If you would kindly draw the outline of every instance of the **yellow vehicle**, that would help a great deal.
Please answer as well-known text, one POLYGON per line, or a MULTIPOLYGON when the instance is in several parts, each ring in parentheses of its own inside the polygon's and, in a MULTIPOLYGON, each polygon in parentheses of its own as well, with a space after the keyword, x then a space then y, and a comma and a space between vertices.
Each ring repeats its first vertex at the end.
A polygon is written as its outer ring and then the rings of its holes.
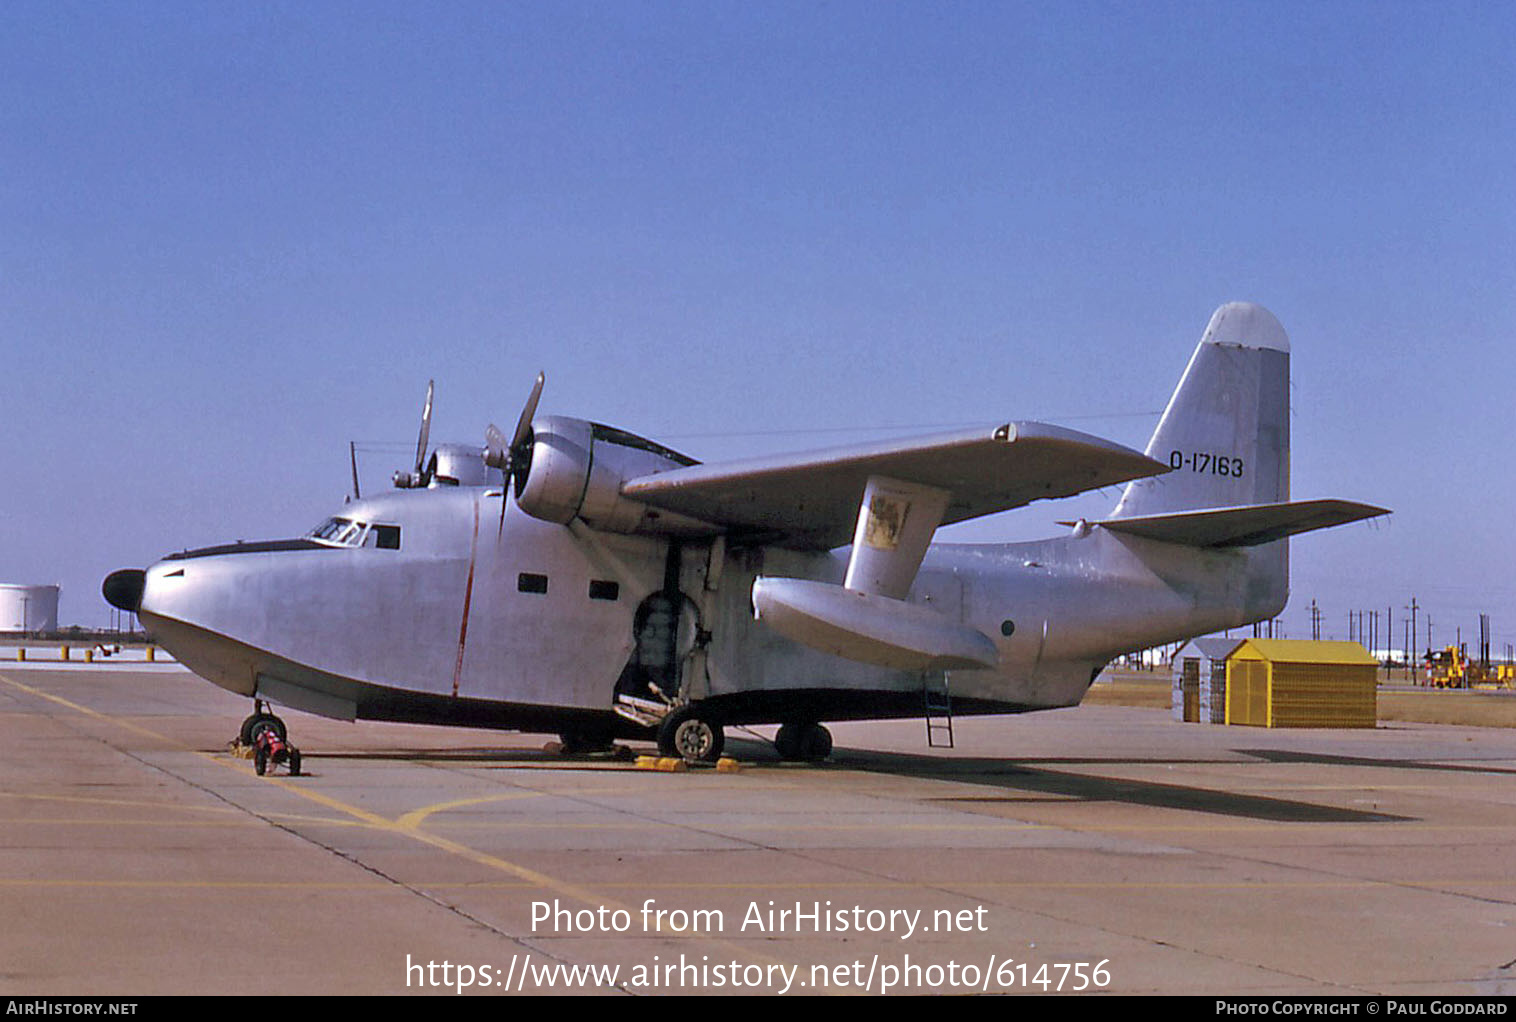
POLYGON ((1466 649, 1459 646, 1450 645, 1435 653, 1429 652, 1425 660, 1426 672, 1426 684, 1438 688, 1516 688, 1516 668, 1511 665, 1496 665, 1469 658, 1466 649))
POLYGON ((1475 687, 1489 689, 1516 689, 1516 665, 1506 664, 1504 665, 1490 665, 1485 672, 1484 680, 1475 682, 1475 687))

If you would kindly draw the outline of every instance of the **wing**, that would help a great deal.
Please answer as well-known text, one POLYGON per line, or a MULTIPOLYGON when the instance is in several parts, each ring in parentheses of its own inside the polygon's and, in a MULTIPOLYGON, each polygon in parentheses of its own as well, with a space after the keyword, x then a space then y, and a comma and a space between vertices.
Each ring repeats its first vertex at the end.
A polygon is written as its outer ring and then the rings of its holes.
POLYGON ((677 469, 630 480, 621 487, 624 496, 768 542, 807 549, 829 549, 851 542, 868 478, 880 476, 945 490, 950 494, 941 525, 1170 471, 1169 467, 1126 447, 1087 434, 1042 423, 1018 422, 998 426, 843 448, 677 469))

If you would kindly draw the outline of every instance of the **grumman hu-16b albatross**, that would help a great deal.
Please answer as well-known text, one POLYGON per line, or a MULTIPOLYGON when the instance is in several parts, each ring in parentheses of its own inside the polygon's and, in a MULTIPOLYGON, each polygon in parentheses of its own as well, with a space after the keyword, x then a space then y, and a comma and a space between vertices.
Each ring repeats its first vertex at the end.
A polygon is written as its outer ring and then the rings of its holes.
POLYGON ((826 721, 924 716, 930 745, 950 740, 952 715, 1010 713, 1077 705, 1101 667, 1121 654, 1266 619, 1281 612, 1288 595, 1288 536, 1388 513, 1377 507, 1337 500, 1289 500, 1289 346, 1284 330, 1266 309, 1236 302, 1215 312, 1144 453, 1061 427, 1027 421, 807 453, 706 465, 631 433, 581 419, 537 415, 540 375, 511 438, 491 426, 483 449, 444 445, 427 458, 429 391, 414 473, 396 473, 397 491, 355 500, 304 538, 181 551, 146 569, 113 572, 102 587, 111 604, 137 613, 148 633, 200 676, 255 701, 241 737, 282 725, 266 701, 333 718, 414 722, 557 733, 570 752, 609 748, 615 738, 655 738, 664 755, 711 761, 721 754, 725 725, 780 724, 774 745, 784 758, 821 759, 831 750, 826 721), (939 526, 1121 482, 1127 486, 1107 519, 1076 523, 1060 538, 1019 544, 932 544, 939 526))

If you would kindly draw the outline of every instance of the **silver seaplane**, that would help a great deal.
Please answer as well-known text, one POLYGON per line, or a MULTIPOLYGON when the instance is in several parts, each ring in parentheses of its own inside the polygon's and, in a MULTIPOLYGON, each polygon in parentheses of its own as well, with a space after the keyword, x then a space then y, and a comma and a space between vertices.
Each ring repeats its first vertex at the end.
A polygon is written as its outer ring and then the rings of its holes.
POLYGON ((1017 421, 899 440, 709 465, 616 427, 538 412, 540 375, 511 437, 491 425, 482 448, 442 445, 428 457, 429 388, 414 471, 395 474, 396 490, 351 501, 303 538, 183 550, 147 568, 112 572, 102 589, 111 604, 136 613, 149 635, 201 677, 255 701, 240 737, 250 745, 265 727, 286 733, 269 702, 326 717, 469 726, 557 734, 569 753, 608 749, 618 738, 655 740, 663 754, 706 762, 722 755, 725 726, 779 725, 773 744, 783 758, 818 761, 832 750, 826 721, 924 717, 929 745, 945 744, 954 716, 1021 712, 1077 705, 1099 671, 1118 655, 1274 617, 1287 603, 1289 536, 1389 513, 1361 502, 1290 499, 1289 341, 1277 320, 1261 306, 1233 302, 1214 313, 1144 453, 1056 425, 1017 421), (1070 523, 1065 535, 1026 544, 933 544, 940 526, 1116 484, 1126 485, 1108 518, 1070 523))

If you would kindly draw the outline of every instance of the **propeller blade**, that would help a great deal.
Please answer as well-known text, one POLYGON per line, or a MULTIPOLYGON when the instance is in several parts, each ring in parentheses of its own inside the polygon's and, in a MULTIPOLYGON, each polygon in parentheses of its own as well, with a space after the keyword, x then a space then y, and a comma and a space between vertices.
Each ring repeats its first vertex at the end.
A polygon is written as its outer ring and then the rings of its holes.
MULTIPOLYGON (((540 371, 519 419, 513 436, 509 441, 493 423, 487 427, 484 457, 487 466, 503 470, 505 487, 515 482, 519 493, 530 458, 530 441, 532 433, 532 424, 545 382, 545 373, 540 371)), ((507 500, 503 490, 498 532, 502 534, 507 500)))
POLYGON ((545 383, 545 373, 539 372, 530 396, 519 420, 510 444, 510 449, 513 455, 517 452, 526 444, 539 400, 545 383))
POLYGON ((503 470, 504 480, 501 492, 501 511, 497 529, 497 542, 502 533, 507 501, 506 493, 510 484, 510 467, 511 455, 505 436, 492 422, 487 426, 484 459, 487 466, 503 470))
POLYGON ((434 381, 429 380, 427 395, 424 407, 418 443, 415 470, 417 476, 421 476, 425 468, 426 452, 429 440, 430 423, 432 412, 434 389, 434 381))

